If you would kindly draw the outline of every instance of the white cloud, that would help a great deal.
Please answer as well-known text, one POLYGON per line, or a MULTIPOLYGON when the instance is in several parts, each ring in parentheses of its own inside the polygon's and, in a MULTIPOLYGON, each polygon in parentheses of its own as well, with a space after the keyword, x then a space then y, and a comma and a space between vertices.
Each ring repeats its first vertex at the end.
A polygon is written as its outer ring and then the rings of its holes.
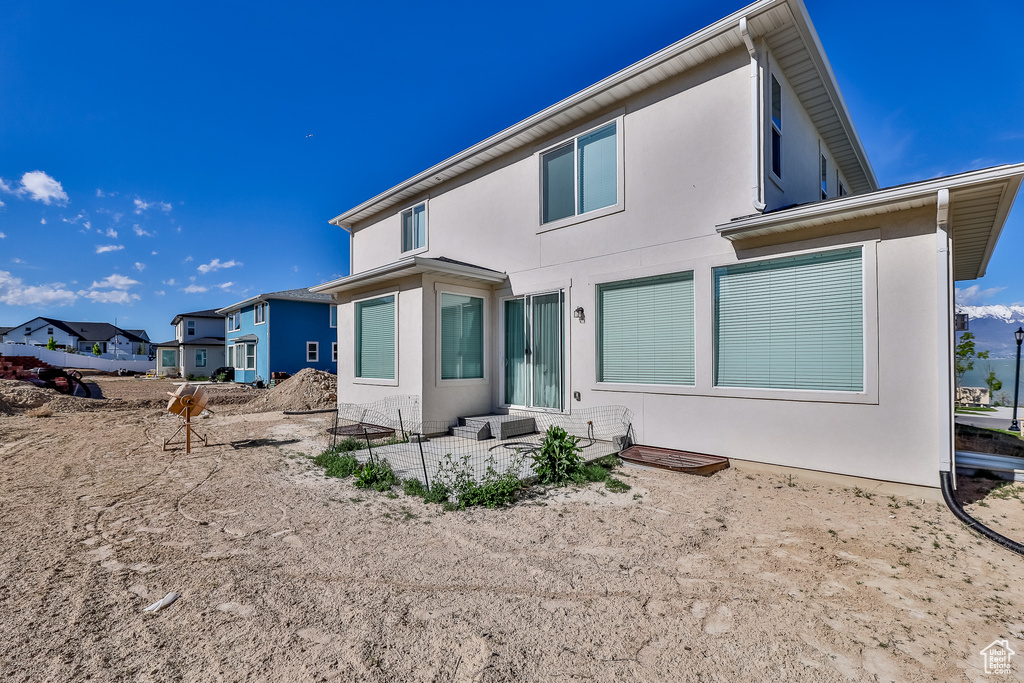
POLYGON ((208 291, 207 287, 196 285, 190 285, 181 290, 187 293, 200 293, 208 291))
POLYGON ((26 262, 21 259, 16 257, 12 258, 12 262, 16 264, 23 264, 26 262))
POLYGON ((21 181, 21 186, 16 193, 20 195, 28 194, 30 199, 43 202, 48 205, 52 202, 62 205, 67 203, 69 198, 59 182, 42 171, 33 171, 23 174, 21 181))
POLYGON ((0 232, 0 239, 5 239, 6 237, 6 235, 2 232, 0 232))
POLYGON ((229 281, 230 282, 225 282, 217 285, 215 285, 223 290, 227 290, 235 284, 233 282, 229 281))
POLYGON ((140 299, 139 295, 130 293, 123 290, 97 291, 92 291, 80 290, 77 295, 97 303, 104 303, 127 304, 140 299))
POLYGON ((184 262, 191 262, 194 260, 192 256, 190 255, 184 259, 184 262))
POLYGON ((229 268, 243 265, 242 263, 231 260, 222 263, 219 259, 215 258, 209 264, 201 264, 197 269, 199 272, 204 274, 224 268, 229 268))
POLYGON ((965 305, 969 305, 991 297, 1007 288, 1003 287, 994 287, 985 289, 981 289, 980 285, 975 284, 963 289, 959 288, 955 288, 955 300, 958 304, 965 305))
POLYGON ((0 207, 6 206, 4 205, 6 204, 2 201, 0 201, 0 207))
POLYGON ((171 278, 171 279, 163 281, 162 284, 169 286, 175 286, 177 283, 174 278, 171 278))
POLYGON ((158 296, 163 296, 167 293, 163 290, 157 290, 159 291, 154 291, 154 294, 158 296))
POLYGON ((87 220, 83 224, 83 226, 86 230, 91 229, 91 222, 87 220))
POLYGON ((151 255, 155 256, 156 255, 159 253, 156 251, 151 251, 151 255))
POLYGON ((64 289, 64 283, 55 283, 31 286, 25 286, 23 280, 12 276, 9 272, 0 270, 0 304, 27 306, 32 305, 67 305, 73 303, 77 298, 74 292, 64 289))
POLYGON ((95 196, 99 198, 101 198, 105 197, 105 196, 101 189, 97 188, 95 192, 95 196))
POLYGON ((69 219, 65 217, 62 217, 62 221, 66 223, 73 224, 77 224, 81 219, 85 218, 85 213, 80 212, 73 218, 69 219))
POLYGON ((99 254, 108 252, 119 251, 124 249, 124 245, 96 245, 95 253, 99 254))
POLYGON ((45 218, 41 218, 40 224, 45 225, 47 222, 45 218))
POLYGON ((172 209, 172 205, 168 203, 160 201, 154 202, 148 202, 138 197, 134 198, 135 212, 137 214, 141 214, 145 211, 151 208, 156 208, 165 212, 170 212, 172 209))
POLYGON ((108 237, 115 239, 116 239, 118 235, 117 231, 112 228, 108 228, 104 234, 108 237))
POLYGON ((0 191, 10 194, 16 194, 16 192, 7 182, 0 178, 0 191))
POLYGON ((152 236, 152 233, 149 232, 142 228, 137 224, 133 224, 133 230, 137 236, 152 236))
POLYGON ((132 286, 140 284, 140 282, 119 274, 114 273, 98 282, 94 281, 90 287, 90 289, 108 288, 124 290, 132 286))
POLYGON ((139 262, 135 262, 133 267, 141 272, 145 269, 146 265, 143 263, 139 262))

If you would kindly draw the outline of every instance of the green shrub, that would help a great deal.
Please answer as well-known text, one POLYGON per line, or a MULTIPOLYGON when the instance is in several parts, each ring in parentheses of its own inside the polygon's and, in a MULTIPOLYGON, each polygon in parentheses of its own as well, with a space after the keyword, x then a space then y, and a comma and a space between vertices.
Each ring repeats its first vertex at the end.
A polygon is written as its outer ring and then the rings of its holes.
POLYGON ((630 490, 631 486, 619 479, 609 475, 605 482, 605 487, 610 491, 617 493, 623 493, 630 490))
POLYGON ((352 437, 348 437, 335 445, 334 448, 337 452, 349 452, 359 450, 364 447, 364 443, 352 437))
POLYGON ((460 461, 455 461, 450 454, 446 454, 444 463, 439 466, 430 494, 439 499, 442 491, 446 492, 447 508, 452 509, 464 509, 468 507, 479 506, 494 508, 506 505, 515 501, 525 486, 518 476, 523 461, 522 456, 514 457, 505 472, 499 473, 496 468, 496 462, 493 454, 488 457, 484 477, 478 482, 475 478, 473 470, 469 464, 469 454, 463 456, 460 461))
POLYGON ((420 497, 426 502, 435 503, 446 503, 450 494, 449 490, 444 485, 437 482, 428 490, 418 479, 409 478, 403 481, 402 484, 403 490, 406 495, 420 497))
POLYGON ((319 455, 315 457, 313 461, 316 465, 324 468, 326 476, 341 478, 346 478, 351 476, 361 467, 358 461, 354 456, 349 453, 342 454, 337 450, 328 449, 319 455))
POLYGON ((388 462, 380 458, 375 462, 367 462, 355 471, 355 487, 360 488, 370 488, 382 492, 389 491, 391 487, 399 483, 398 479, 388 462))
POLYGON ((582 449, 579 445, 579 439, 566 433, 562 428, 552 425, 547 430, 540 448, 532 453, 533 469, 541 484, 562 484, 570 481, 579 480, 584 467, 584 462, 581 456, 582 449))

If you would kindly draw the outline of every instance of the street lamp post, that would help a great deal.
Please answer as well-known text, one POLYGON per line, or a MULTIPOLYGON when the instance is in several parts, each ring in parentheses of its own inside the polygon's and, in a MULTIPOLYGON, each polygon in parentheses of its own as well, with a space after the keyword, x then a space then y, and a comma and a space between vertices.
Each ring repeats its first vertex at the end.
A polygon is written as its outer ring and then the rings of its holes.
POLYGON ((1019 392, 1020 366, 1021 350, 1022 342, 1024 342, 1024 328, 1021 327, 1014 333, 1017 345, 1015 378, 1014 389, 1014 406, 1012 422, 1010 427, 1010 431, 1020 431, 1017 417, 1017 413, 1019 392))

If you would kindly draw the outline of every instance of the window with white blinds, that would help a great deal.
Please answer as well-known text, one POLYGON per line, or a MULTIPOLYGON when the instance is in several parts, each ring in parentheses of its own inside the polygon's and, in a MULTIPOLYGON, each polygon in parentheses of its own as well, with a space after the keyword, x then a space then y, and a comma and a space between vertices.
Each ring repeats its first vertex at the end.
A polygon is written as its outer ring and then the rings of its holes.
POLYGON ((392 295, 355 303, 355 376, 361 378, 386 379, 395 380, 395 297, 392 295))
POLYGON ((618 203, 618 180, 619 170, 617 121, 586 133, 553 149, 541 154, 542 222, 546 223, 612 206, 618 203))
POLYGON ((695 385, 695 376, 693 271, 683 273, 603 284, 598 286, 598 380, 604 382, 652 384, 695 385))
POLYGON ((449 293, 441 293, 440 327, 441 333, 441 379, 483 379, 483 298, 449 293))
POLYGON ((714 269, 715 303, 715 385, 720 386, 860 392, 864 386, 863 252, 860 247, 723 267, 714 269))

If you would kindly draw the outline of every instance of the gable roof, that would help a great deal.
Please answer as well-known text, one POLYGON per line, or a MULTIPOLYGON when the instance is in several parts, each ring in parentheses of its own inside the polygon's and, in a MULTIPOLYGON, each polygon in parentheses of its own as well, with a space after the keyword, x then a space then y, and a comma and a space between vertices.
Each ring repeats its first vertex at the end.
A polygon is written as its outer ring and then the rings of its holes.
POLYGON ((12 327, 0 326, 0 337, 1 337, 5 334, 11 330, 16 328, 12 327))
POLYGON ((182 319, 187 317, 192 318, 224 318, 222 314, 218 313, 216 309, 206 309, 206 310, 184 313, 180 313, 176 315, 170 324, 175 325, 182 319))
POLYGON ((68 334, 77 337, 82 341, 108 341, 116 335, 133 342, 148 342, 148 334, 144 338, 137 333, 145 331, 134 331, 126 330, 104 322, 80 322, 66 321, 39 316, 30 320, 19 326, 8 328, 8 331, 26 326, 27 324, 37 320, 42 321, 46 324, 40 326, 51 326, 62 330, 68 334))
POLYGON ((939 193, 944 190, 948 192, 948 223, 953 242, 953 280, 972 280, 983 276, 1006 219, 1024 177, 1024 163, 990 168, 896 186, 861 195, 850 195, 736 219, 716 227, 719 234, 732 241, 798 230, 863 217, 939 204, 939 193))
POLYGON ((332 303, 332 297, 328 294, 313 293, 310 288, 300 288, 260 294, 215 311, 221 316, 260 301, 281 300, 303 301, 317 303, 332 303))
POLYGON ((599 112, 658 83, 732 51, 746 48, 739 25, 745 19, 750 40, 763 39, 786 74, 792 88, 834 156, 854 194, 877 190, 877 181, 838 87, 836 80, 802 0, 759 0, 750 5, 455 155, 330 220, 332 224, 351 230, 352 225, 416 196, 514 150, 533 144, 557 131, 588 120, 599 112))
POLYGON ((465 280, 476 283, 495 284, 504 282, 507 277, 505 273, 444 257, 432 258, 417 256, 410 256, 382 266, 321 284, 311 288, 313 291, 338 293, 367 286, 371 284, 391 281, 397 278, 409 275, 427 273, 465 280))

